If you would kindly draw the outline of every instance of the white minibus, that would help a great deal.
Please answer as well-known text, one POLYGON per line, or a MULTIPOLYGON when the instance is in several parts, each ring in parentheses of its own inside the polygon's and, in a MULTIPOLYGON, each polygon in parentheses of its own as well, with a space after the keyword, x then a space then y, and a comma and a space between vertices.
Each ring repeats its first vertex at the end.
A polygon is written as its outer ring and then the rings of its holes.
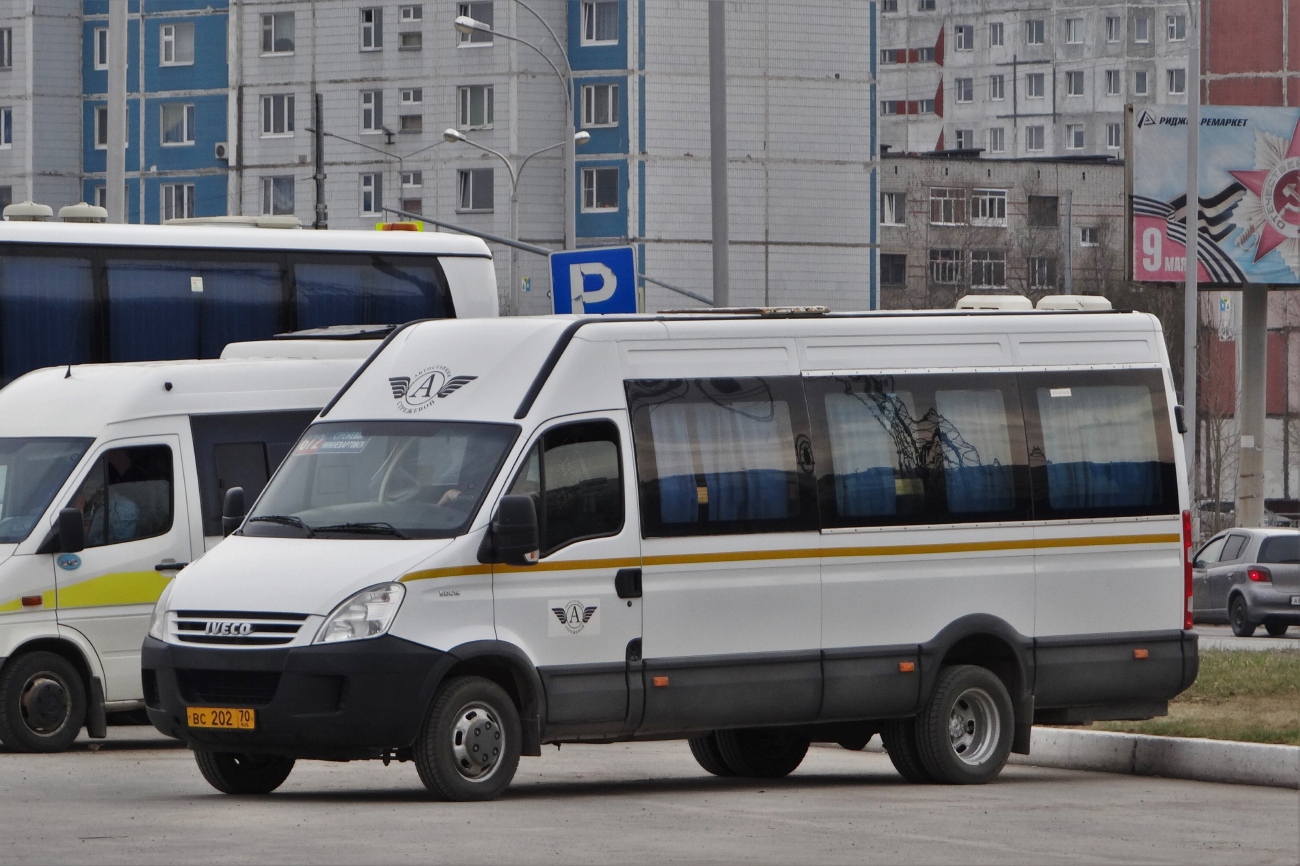
POLYGON ((703 769, 722 776, 777 777, 795 770, 812 741, 859 747, 879 732, 899 772, 912 781, 978 784, 995 778, 1011 752, 1028 752, 1030 724, 1155 717, 1195 679, 1199 656, 1190 621, 1186 474, 1163 335, 1155 317, 1127 312, 943 312, 854 314, 754 313, 419 322, 397 330, 305 432, 247 515, 234 535, 178 577, 159 599, 142 652, 146 707, 156 728, 190 743, 205 779, 225 793, 268 793, 284 781, 297 760, 410 759, 436 798, 491 799, 510 783, 520 758, 549 743, 685 738, 703 769))
POLYGON ((326 329, 330 339, 279 339, 227 346, 222 360, 67 366, 33 371, 0 390, 0 741, 14 751, 58 751, 69 747, 84 725, 91 737, 105 737, 106 713, 143 708, 139 650, 156 600, 176 573, 222 539, 222 500, 231 487, 255 496, 305 428, 387 333, 354 329, 353 340, 326 329))

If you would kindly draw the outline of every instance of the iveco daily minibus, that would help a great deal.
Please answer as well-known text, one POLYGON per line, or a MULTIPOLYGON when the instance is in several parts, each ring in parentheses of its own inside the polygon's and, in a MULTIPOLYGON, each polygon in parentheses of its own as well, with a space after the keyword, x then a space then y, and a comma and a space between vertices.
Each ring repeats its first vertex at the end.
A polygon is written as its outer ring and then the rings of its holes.
POLYGON ((705 770, 720 775, 775 777, 795 770, 813 740, 858 745, 880 732, 898 771, 914 782, 975 783, 993 780, 1012 751, 1028 751, 1030 724, 1155 717, 1196 678, 1197 654, 1189 613, 1187 479, 1160 324, 1145 313, 953 312, 882 314, 553 317, 415 323, 397 331, 306 431, 232 536, 179 576, 159 599, 142 652, 145 702, 156 727, 191 744, 206 780, 225 793, 268 793, 284 781, 297 759, 410 759, 434 796, 457 800, 490 799, 509 785, 521 755, 537 755, 544 743, 684 738, 705 770))

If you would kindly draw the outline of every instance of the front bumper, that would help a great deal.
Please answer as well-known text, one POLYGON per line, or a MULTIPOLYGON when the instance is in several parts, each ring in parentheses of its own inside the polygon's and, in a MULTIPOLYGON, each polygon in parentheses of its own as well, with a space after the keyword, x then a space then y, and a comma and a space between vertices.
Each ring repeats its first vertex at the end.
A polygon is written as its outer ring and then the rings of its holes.
POLYGON ((142 649, 142 668, 148 717, 159 730, 196 748, 335 760, 372 757, 413 744, 437 684, 457 659, 447 654, 390 635, 361 641, 305 647, 246 650, 180 646, 146 637, 142 649), (191 728, 186 723, 187 706, 255 709, 256 728, 246 731, 191 728))

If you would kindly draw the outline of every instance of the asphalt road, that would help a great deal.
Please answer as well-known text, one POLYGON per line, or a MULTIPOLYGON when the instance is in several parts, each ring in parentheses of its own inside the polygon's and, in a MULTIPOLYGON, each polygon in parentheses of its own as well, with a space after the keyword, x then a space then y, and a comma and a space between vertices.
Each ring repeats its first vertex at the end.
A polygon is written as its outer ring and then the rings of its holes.
POLYGON ((1198 624, 1194 627, 1200 636, 1199 646, 1204 649, 1219 649, 1261 651, 1278 649, 1287 650, 1300 650, 1300 626, 1292 626, 1284 636, 1277 638, 1270 637, 1261 626, 1253 637, 1245 638, 1236 637, 1228 625, 1198 624))
POLYGON ((547 748, 541 758, 524 758, 515 782, 502 800, 481 805, 428 802, 412 765, 300 763, 282 789, 264 798, 235 798, 216 793, 202 780, 189 753, 143 727, 115 727, 96 751, 83 739, 71 753, 53 755, 0 754, 0 813, 4 829, 0 863, 389 863, 404 862, 489 863, 882 863, 1043 864, 1047 863, 1294 864, 1300 861, 1300 795, 1295 791, 1010 766, 996 783, 980 787, 913 786, 902 782, 883 755, 816 746, 796 773, 780 781, 717 780, 698 769, 683 742, 547 748))

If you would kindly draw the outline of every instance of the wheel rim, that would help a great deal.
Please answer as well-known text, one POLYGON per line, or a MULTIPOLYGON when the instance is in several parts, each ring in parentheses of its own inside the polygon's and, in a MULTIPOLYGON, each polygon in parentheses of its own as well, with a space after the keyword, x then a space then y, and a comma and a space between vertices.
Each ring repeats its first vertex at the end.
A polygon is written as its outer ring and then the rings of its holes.
POLYGON ((1231 614, 1232 624, 1239 629, 1244 628, 1245 624, 1245 612, 1244 607, 1239 598, 1232 603, 1231 614))
POLYGON ((949 720, 949 732, 950 744, 956 757, 967 765, 978 765, 984 763, 995 750, 1001 736, 1001 718, 992 696, 981 688, 971 688, 962 692, 953 703, 949 720))
POLYGON ((475 701, 465 706, 457 713, 451 731, 451 748, 456 768, 462 777, 473 782, 484 782, 494 774, 499 765, 505 742, 505 735, 497 714, 490 706, 475 701))
POLYGON ((33 733, 40 736, 50 736, 58 732, 66 725, 71 709, 71 698, 67 684, 58 676, 49 672, 39 672, 30 676, 24 684, 21 692, 20 703, 24 725, 33 733))

